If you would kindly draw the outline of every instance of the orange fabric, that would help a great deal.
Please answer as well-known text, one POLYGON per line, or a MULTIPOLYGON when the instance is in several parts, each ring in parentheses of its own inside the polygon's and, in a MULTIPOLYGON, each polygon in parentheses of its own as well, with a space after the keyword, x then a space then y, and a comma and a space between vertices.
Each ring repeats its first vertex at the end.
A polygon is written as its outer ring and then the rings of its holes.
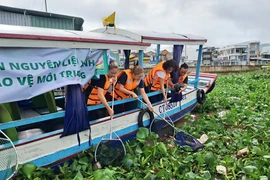
MULTIPOLYGON (((118 80, 122 74, 125 73, 127 74, 127 78, 126 83, 124 87, 126 89, 130 91, 132 91, 136 88, 137 88, 141 80, 135 81, 137 80, 133 80, 133 78, 132 73, 130 69, 126 70, 122 70, 118 75, 117 78, 118 80)), ((126 94, 120 91, 120 85, 122 85, 118 82, 115 87, 114 98, 118 100, 124 99, 126 98, 130 98, 131 96, 132 95, 126 94)), ((111 92, 111 96, 113 96, 113 92, 111 92)))
POLYGON ((188 74, 184 74, 186 75, 179 76, 178 81, 179 84, 183 84, 184 81, 188 74))
POLYGON ((160 83, 160 79, 159 77, 154 80, 155 75, 157 71, 163 71, 166 75, 164 79, 164 84, 167 84, 167 80, 170 78, 170 74, 167 74, 165 70, 164 71, 163 66, 164 62, 161 62, 158 64, 149 71, 147 75, 146 75, 144 79, 145 85, 146 87, 150 85, 151 85, 151 90, 155 91, 160 90, 161 90, 160 83))
POLYGON ((91 84, 91 80, 83 87, 82 88, 82 92, 84 92, 90 85, 91 84))
MULTIPOLYGON (((98 95, 98 87, 94 87, 91 92, 88 98, 87 104, 89 105, 93 105, 100 104, 102 103, 99 98, 98 95)), ((107 92, 111 84, 111 81, 110 83, 108 75, 105 75, 106 81, 104 85, 104 89, 103 94, 105 95, 107 92)))

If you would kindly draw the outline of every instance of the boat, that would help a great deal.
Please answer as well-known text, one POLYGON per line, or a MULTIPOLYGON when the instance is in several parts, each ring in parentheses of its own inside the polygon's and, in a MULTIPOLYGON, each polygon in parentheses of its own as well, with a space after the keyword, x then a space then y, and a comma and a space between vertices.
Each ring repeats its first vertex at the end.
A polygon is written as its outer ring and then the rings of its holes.
MULTIPOLYGON (((175 123, 195 108, 197 104, 205 99, 205 93, 209 90, 216 80, 217 76, 205 75, 200 73, 201 58, 203 45, 208 40, 198 36, 167 33, 160 33, 149 31, 135 31, 113 28, 104 28, 98 29, 88 32, 74 31, 3 25, 0 25, 0 53, 2 58, 0 60, 0 88, 1 94, 0 103, 5 105, 7 111, 12 118, 12 121, 0 121, 0 130, 12 129, 13 127, 18 133, 18 139, 13 142, 16 148, 18 154, 19 164, 24 164, 30 162, 39 167, 46 167, 55 165, 63 162, 83 151, 88 149, 92 146, 97 144, 106 133, 110 126, 110 117, 105 117, 88 122, 91 129, 91 143, 89 146, 89 130, 79 131, 80 141, 80 145, 78 144, 77 133, 62 137, 65 112, 65 97, 61 96, 55 97, 51 90, 76 83, 83 85, 95 75, 97 79, 99 74, 106 73, 106 64, 108 60, 107 50, 139 50, 139 64, 143 66, 143 51, 152 44, 156 44, 159 52, 160 44, 173 45, 175 50, 179 50, 182 45, 199 45, 198 59, 196 72, 190 74, 189 78, 194 78, 189 83, 187 88, 183 93, 183 100, 180 102, 174 102, 166 105, 162 102, 153 103, 154 110, 163 116, 165 111, 175 123), (96 61, 103 57, 104 70, 95 70, 95 68, 85 67, 90 69, 92 74, 82 81, 82 74, 75 73, 73 81, 69 81, 53 83, 50 81, 43 81, 39 71, 32 71, 31 77, 39 77, 40 84, 46 85, 46 91, 41 88, 31 88, 30 86, 34 87, 35 83, 27 82, 26 86, 15 88, 8 84, 8 75, 15 78, 21 74, 15 74, 21 70, 28 69, 28 66, 15 63, 31 61, 22 57, 24 53, 28 59, 32 53, 36 57, 47 62, 53 53, 63 52, 73 54, 74 50, 78 53, 87 49, 88 55, 97 51, 101 51, 96 61), (7 66, 11 67, 11 71, 7 71, 7 66), (1 75, 6 72, 6 76, 1 75), (12 54, 10 57, 6 54, 12 54), (8 62, 6 58, 10 58, 8 62)), ((120 113, 115 115, 113 121, 113 128, 117 135, 124 141, 131 139, 135 136, 139 127, 148 127, 152 116, 151 112, 145 111, 143 105, 139 103, 138 108, 129 111, 120 113)), ((135 99, 132 98, 115 101, 115 105, 130 102, 138 103, 135 99)), ((89 113, 94 113, 96 110, 104 107, 103 105, 87 106, 89 113)), ((70 63, 70 67, 75 66, 78 59, 68 59, 70 63)), ((58 67, 55 65, 49 72, 58 72, 58 67)), ((147 93, 149 97, 162 92, 147 93)), ((17 79, 21 83, 23 83, 23 78, 17 79)), ((25 71, 23 74, 29 77, 25 71)), ((0 168, 0 172, 6 170, 0 168)), ((55 57, 59 60, 60 56, 55 57)))

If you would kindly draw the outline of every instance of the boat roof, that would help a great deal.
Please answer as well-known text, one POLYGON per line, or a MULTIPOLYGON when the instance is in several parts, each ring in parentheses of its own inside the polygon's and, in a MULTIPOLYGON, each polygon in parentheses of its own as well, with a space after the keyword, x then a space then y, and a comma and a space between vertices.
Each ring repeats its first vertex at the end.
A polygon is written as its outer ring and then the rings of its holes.
POLYGON ((153 31, 137 30, 127 30, 116 28, 117 29, 111 28, 101 28, 93 30, 90 32, 97 32, 105 34, 114 34, 130 38, 140 42, 155 44, 179 45, 202 45, 206 43, 207 39, 204 38, 196 35, 188 34, 182 35, 184 34, 170 33, 162 33, 153 31))
POLYGON ((27 9, 18 8, 14 7, 4 6, 0 5, 0 11, 4 11, 4 12, 20 14, 26 15, 39 16, 37 17, 52 18, 69 19, 74 21, 75 29, 76 30, 80 30, 84 22, 84 19, 80 17, 64 15, 60 14, 57 14, 49 12, 38 11, 27 9))
POLYGON ((0 25, 0 47, 26 47, 49 48, 82 48, 105 49, 117 50, 121 49, 144 50, 152 44, 144 42, 137 41, 131 38, 118 35, 109 34, 105 34, 93 32, 66 30, 54 29, 31 27, 22 26, 4 25, 0 25))

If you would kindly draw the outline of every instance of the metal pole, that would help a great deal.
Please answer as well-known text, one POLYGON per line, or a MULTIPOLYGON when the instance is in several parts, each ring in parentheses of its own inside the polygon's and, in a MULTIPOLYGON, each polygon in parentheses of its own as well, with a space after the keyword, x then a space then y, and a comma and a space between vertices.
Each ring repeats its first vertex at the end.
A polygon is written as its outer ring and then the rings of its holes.
POLYGON ((45 0, 45 9, 47 13, 47 0, 45 0))
POLYGON ((139 65, 142 67, 143 67, 143 63, 144 55, 143 50, 139 50, 139 58, 138 56, 139 61, 139 65))
POLYGON ((197 88, 198 86, 199 79, 200 69, 201 63, 202 53, 203 45, 200 45, 199 48, 198 57, 196 70, 195 81, 194 88, 197 88))
POLYGON ((160 44, 157 44, 156 55, 156 64, 160 63, 159 62, 160 56, 160 44))

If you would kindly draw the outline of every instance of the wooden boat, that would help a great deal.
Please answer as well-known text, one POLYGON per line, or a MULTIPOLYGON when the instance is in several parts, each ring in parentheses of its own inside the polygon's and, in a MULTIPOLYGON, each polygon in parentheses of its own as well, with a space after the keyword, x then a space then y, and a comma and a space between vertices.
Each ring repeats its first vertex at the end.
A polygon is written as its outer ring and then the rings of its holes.
MULTIPOLYGON (((199 101, 201 103, 202 98, 200 89, 204 89, 206 93, 216 80, 216 76, 205 76, 199 77, 201 60, 202 48, 206 39, 197 36, 139 31, 132 31, 116 29, 116 34, 109 27, 106 31, 99 29, 92 32, 84 32, 27 27, 0 25, 0 52, 16 50, 17 49, 25 50, 30 48, 33 53, 37 53, 35 49, 51 49, 56 50, 63 49, 67 50, 82 49, 96 49, 105 50, 110 49, 117 50, 122 49, 139 50, 139 60, 141 65, 143 65, 143 51, 152 44, 159 44, 182 45, 199 45, 199 50, 197 68, 196 73, 191 73, 189 78, 192 79, 189 84, 187 90, 183 92, 183 100, 181 102, 170 103, 165 106, 163 102, 158 102, 154 104, 154 110, 158 112, 162 115, 166 111, 173 121, 178 121, 186 114, 193 110, 199 101)), ((89 148, 89 131, 87 130, 80 132, 81 143, 79 147, 76 134, 71 135, 60 138, 63 131, 63 124, 65 113, 64 98, 60 97, 56 98, 49 96, 44 97, 44 91, 36 91, 37 95, 41 94, 38 99, 30 95, 27 99, 32 99, 32 104, 25 101, 18 95, 23 91, 18 91, 7 86, 0 87, 1 95, 4 90, 11 99, 7 102, 5 98, 0 98, 0 103, 5 103, 6 107, 9 107, 9 112, 13 120, 9 122, 4 122, 0 123, 0 130, 4 130, 15 127, 19 135, 19 140, 14 141, 15 146, 18 154, 20 164, 31 162, 39 166, 51 166, 66 160, 80 152, 89 148), (38 107, 31 106, 37 102, 42 102, 46 105, 38 107), (56 112, 51 111, 55 108, 56 112)), ((121 138, 124 141, 133 137, 140 126, 147 126, 150 121, 150 113, 142 110, 142 104, 135 109, 127 112, 122 112, 115 115, 113 122, 113 129, 121 138)), ((106 134, 109 128, 109 117, 105 117, 88 122, 91 128, 91 144, 94 145, 98 143, 102 136, 106 134)), ((88 106, 88 112, 93 113, 104 105, 97 105, 95 106, 88 106)), ((138 103, 132 98, 114 102, 115 105, 133 101, 134 103, 138 103)), ((56 88, 61 88, 64 84, 56 84, 56 88)), ((152 96, 161 92, 154 92, 147 95, 152 96)), ((4 77, 0 74, 0 83, 2 83, 4 77)), ((6 60, 0 59, 0 65, 6 60)), ((15 63, 20 59, 13 59, 15 63)), ((43 57, 46 61, 46 52, 43 57)), ((0 66, 0 72, 4 68, 0 66)), ((6 169, 0 169, 1 172, 6 169)), ((29 88, 24 89, 29 91, 29 88)), ((18 58, 18 56, 13 57, 18 58)))

